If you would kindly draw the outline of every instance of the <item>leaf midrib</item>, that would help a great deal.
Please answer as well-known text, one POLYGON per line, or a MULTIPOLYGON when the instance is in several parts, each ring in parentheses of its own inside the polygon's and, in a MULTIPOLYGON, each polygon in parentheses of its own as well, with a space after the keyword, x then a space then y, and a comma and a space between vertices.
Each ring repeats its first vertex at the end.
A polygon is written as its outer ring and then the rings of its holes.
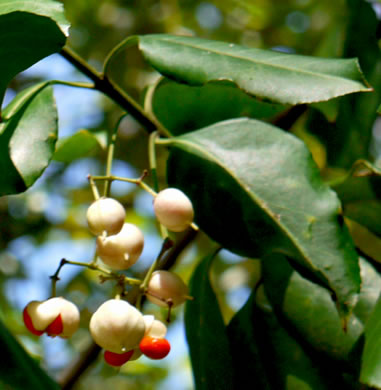
MULTIPOLYGON (((229 56, 235 58, 239 60, 251 62, 254 64, 260 64, 264 66, 271 67, 277 69, 281 69, 292 72, 298 72, 302 74, 311 75, 315 77, 322 78, 337 80, 344 80, 347 82, 360 84, 365 91, 372 90, 366 87, 363 83, 363 81, 355 80, 338 76, 333 76, 328 74, 322 73, 313 73, 313 72, 298 68, 292 68, 284 66, 276 65, 257 60, 253 60, 246 57, 236 55, 228 54, 219 51, 215 49, 206 49, 195 44, 181 42, 181 45, 176 40, 172 40, 167 38, 159 38, 174 45, 184 46, 208 52, 211 52, 217 55, 224 56, 229 56)), ((241 46, 244 50, 251 50, 245 48, 241 46)), ((360 75, 361 78, 361 72, 360 75)))

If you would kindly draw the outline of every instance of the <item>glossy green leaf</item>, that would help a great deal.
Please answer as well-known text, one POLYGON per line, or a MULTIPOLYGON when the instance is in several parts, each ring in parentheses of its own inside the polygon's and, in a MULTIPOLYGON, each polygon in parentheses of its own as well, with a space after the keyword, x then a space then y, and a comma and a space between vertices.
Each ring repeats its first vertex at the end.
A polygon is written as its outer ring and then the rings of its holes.
POLYGON ((254 324, 254 328, 257 334, 257 338, 261 340, 264 359, 268 369, 268 374, 272 383, 272 389, 277 390, 281 389, 290 390, 326 390, 334 388, 336 380, 326 367, 323 367, 324 363, 319 361, 318 359, 312 360, 297 341, 287 333, 285 329, 281 327, 274 313, 268 312, 262 312, 257 308, 255 312, 254 324))
POLYGON ((332 379, 327 376, 330 375, 320 362, 312 360, 297 341, 280 325, 276 317, 270 308, 262 309, 256 305, 255 293, 254 292, 241 310, 234 316, 227 328, 231 347, 235 377, 234 389, 245 388, 249 382, 252 389, 297 390, 306 390, 329 389, 332 379))
POLYGON ((201 85, 211 81, 223 80, 231 81, 247 93, 281 103, 290 104, 308 103, 322 101, 350 93, 370 90, 367 85, 360 70, 357 60, 353 59, 328 59, 294 55, 252 48, 247 48, 238 45, 183 36, 159 35, 153 35, 139 36, 139 47, 147 61, 162 74, 170 78, 193 85, 201 85))
POLYGON ((346 177, 342 180, 337 181, 332 187, 337 193, 343 205, 343 214, 347 217, 357 222, 365 227, 375 234, 381 237, 381 173, 380 169, 367 162, 359 161, 353 166, 351 175, 346 177))
POLYGON ((231 390, 233 381, 231 369, 225 369, 232 366, 231 356, 229 350, 229 343, 225 327, 216 296, 212 288, 209 277, 209 272, 214 256, 214 254, 203 259, 197 267, 192 276, 190 283, 190 295, 194 297, 193 301, 188 301, 185 306, 185 321, 187 342, 188 342, 196 390, 208 389, 231 390))
POLYGON ((361 321, 363 325, 366 325, 374 309, 380 293, 381 293, 381 276, 377 270, 367 261, 361 257, 360 262, 362 285, 358 301, 354 309, 354 313, 357 318, 361 321))
POLYGON ((60 388, 39 366, 27 353, 23 348, 3 324, 4 323, 0 322, 0 347, 2 355, 0 367, 0 387, 5 389, 20 390, 57 390, 60 388))
POLYGON ((53 157, 54 160, 62 162, 69 163, 79 158, 86 157, 90 155, 94 154, 102 148, 103 148, 97 135, 87 130, 83 129, 77 132, 73 135, 68 137, 63 138, 58 140, 56 150, 53 157))
POLYGON ((381 387, 381 296, 365 328, 365 344, 362 359, 361 373, 360 378, 361 382, 373 387, 380 389, 381 387))
MULTIPOLYGON (((245 304, 235 315, 227 326, 228 339, 230 343, 230 348, 232 359, 232 371, 234 375, 234 389, 244 388, 249 382, 253 389, 259 389, 264 390, 271 389, 270 383, 272 378, 267 376, 269 373, 265 370, 267 368, 262 360, 263 358, 260 347, 265 347, 259 344, 258 338, 263 337, 263 334, 256 334, 253 324, 255 320, 255 294, 252 294, 245 304)), ((267 345, 264 350, 267 351, 267 345)))
POLYGON ((326 146, 328 163, 332 166, 349 168, 357 158, 369 158, 370 143, 372 139, 372 129, 377 115, 376 111, 381 101, 381 54, 377 39, 379 20, 371 3, 363 0, 347 0, 348 8, 346 39, 343 51, 345 57, 357 57, 365 76, 374 89, 374 92, 367 94, 356 94, 340 98, 338 115, 334 123, 329 122, 317 112, 312 111, 309 128, 321 141, 326 146))
MULTIPOLYGON (((378 199, 374 199, 370 200, 360 199, 360 200, 349 202, 344 204, 344 213, 348 218, 352 219, 365 226, 371 231, 381 237, 381 201, 378 199)), ((381 185, 381 180, 377 180, 381 185)))
POLYGON ((267 102, 263 102, 251 97, 235 86, 224 83, 210 83, 200 87, 186 85, 164 80, 156 87, 152 102, 153 111, 155 115, 172 134, 178 135, 210 125, 223 120, 241 117, 250 117, 258 119, 272 118, 286 109, 286 106, 267 102))
POLYGON ((255 120, 239 119, 224 122, 168 140, 171 153, 168 162, 168 184, 183 189, 193 201, 197 224, 213 239, 229 250, 250 257, 261 257, 273 251, 281 251, 296 259, 299 265, 310 272, 337 295, 339 307, 344 312, 354 305, 360 286, 358 259, 350 237, 342 223, 340 213, 340 204, 335 193, 322 182, 317 168, 307 148, 299 139, 272 126, 255 120))
POLYGON ((263 263, 263 271, 266 293, 272 305, 281 316, 303 341, 307 343, 317 351, 334 360, 344 362, 354 370, 358 369, 359 361, 358 347, 361 346, 361 337, 364 330, 364 326, 373 310, 381 290, 381 277, 373 267, 362 258, 361 265, 362 287, 357 305, 355 306, 353 314, 349 318, 345 333, 343 323, 339 317, 334 303, 331 298, 331 294, 325 289, 309 281, 294 271, 284 256, 280 255, 271 255, 263 263))
POLYGON ((63 5, 57 1, 49 0, 22 0, 18 1, 0 0, 0 48, 0 72, 1 76, 0 83, 0 102, 8 84, 13 77, 20 72, 26 69, 43 58, 59 51, 65 43, 68 32, 68 23, 64 16, 63 5))
POLYGON ((57 134, 57 113, 52 88, 46 83, 42 83, 28 89, 17 95, 13 101, 4 111, 4 120, 0 125, 0 195, 20 193, 30 187, 41 175, 53 156, 57 134))

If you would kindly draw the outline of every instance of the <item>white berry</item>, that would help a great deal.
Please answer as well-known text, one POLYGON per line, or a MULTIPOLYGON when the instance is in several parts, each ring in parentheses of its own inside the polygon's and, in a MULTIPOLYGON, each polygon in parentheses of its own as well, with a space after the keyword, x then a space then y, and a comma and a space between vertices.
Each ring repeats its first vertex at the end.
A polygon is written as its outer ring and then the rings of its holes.
POLYGON ((194 217, 194 212, 192 203, 188 197, 181 191, 175 188, 168 188, 158 193, 154 200, 154 212, 159 222, 169 230, 175 232, 180 232, 186 230, 192 222, 194 217))
POLYGON ((167 271, 155 271, 152 275, 147 288, 147 299, 152 302, 162 307, 167 307, 170 305, 173 307, 177 306, 183 303, 189 296, 189 291, 187 286, 179 276, 171 272, 167 271))
POLYGON ((105 232, 109 235, 113 235, 118 233, 122 229, 125 219, 126 215, 125 210, 121 204, 114 199, 110 198, 101 198, 96 201, 88 208, 87 213, 87 220, 90 231, 95 235, 100 235, 105 232))
POLYGON ((97 239, 97 253, 104 263, 110 267, 117 270, 127 269, 136 263, 142 252, 144 245, 144 236, 140 229, 134 225, 126 222, 119 233, 115 235, 104 237, 100 235, 97 239))
POLYGON ((145 333, 145 323, 142 315, 137 309, 127 302, 122 300, 111 299, 103 303, 93 315, 91 318, 89 328, 94 341, 100 346, 106 350, 115 353, 121 354, 137 348, 145 333))
POLYGON ((145 337, 161 338, 165 338, 167 332, 167 328, 165 324, 160 321, 155 319, 154 316, 150 315, 144 315, 143 317, 145 324, 145 337))

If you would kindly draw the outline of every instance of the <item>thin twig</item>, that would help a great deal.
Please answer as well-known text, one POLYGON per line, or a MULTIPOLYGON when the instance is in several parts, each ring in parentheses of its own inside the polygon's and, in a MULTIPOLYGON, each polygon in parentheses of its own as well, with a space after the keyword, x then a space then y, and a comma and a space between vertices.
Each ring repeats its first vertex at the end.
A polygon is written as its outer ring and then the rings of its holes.
MULTIPOLYGON (((117 135, 120 124, 127 114, 123 114, 118 120, 117 123, 112 131, 109 133, 108 138, 107 158, 106 167, 106 176, 110 176, 111 175, 113 159, 114 158, 115 142, 116 144, 117 135)), ((104 190, 104 196, 107 197, 110 195, 111 183, 111 181, 105 181, 104 190)))
POLYGON ((147 175, 147 171, 144 171, 143 175, 139 178, 138 179, 134 179, 116 176, 112 175, 106 176, 89 176, 89 180, 98 181, 117 181, 126 182, 138 185, 140 187, 144 190, 151 194, 154 197, 158 194, 149 186, 143 181, 144 177, 147 175))
POLYGON ((119 105, 137 120, 150 133, 157 130, 164 135, 170 137, 171 135, 165 127, 155 118, 148 113, 146 113, 140 105, 136 101, 105 75, 97 71, 76 53, 68 47, 65 47, 61 50, 60 54, 81 72, 94 82, 94 88, 103 93, 119 105))

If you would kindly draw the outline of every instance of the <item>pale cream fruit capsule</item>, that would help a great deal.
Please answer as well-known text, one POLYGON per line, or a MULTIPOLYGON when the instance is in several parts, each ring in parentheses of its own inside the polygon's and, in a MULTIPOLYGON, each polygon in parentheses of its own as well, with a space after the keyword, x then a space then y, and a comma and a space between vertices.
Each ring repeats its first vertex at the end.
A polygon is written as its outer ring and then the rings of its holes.
POLYGON ((122 270, 130 268, 138 259, 143 251, 144 243, 144 236, 140 229, 134 225, 129 223, 125 223, 122 229, 118 234, 105 237, 100 235, 97 239, 97 253, 104 263, 110 267, 117 270, 122 270))
MULTIPOLYGON (((165 338, 167 332, 167 328, 165 324, 160 321, 155 319, 153 315, 145 315, 144 314, 143 319, 145 323, 145 332, 144 337, 163 338, 165 338)), ((142 353, 139 348, 135 348, 133 354, 129 360, 130 361, 137 360, 142 354, 142 353)))
POLYGON ((188 197, 181 191, 175 188, 167 188, 167 189, 160 191, 156 196, 153 203, 155 214, 159 222, 169 230, 175 232, 180 232, 186 230, 192 222, 194 217, 194 212, 192 203, 188 197))
POLYGON ((147 287, 146 295, 148 300, 162 307, 168 307, 170 306, 175 307, 181 304, 186 300, 189 299, 189 290, 187 286, 179 276, 171 272, 162 270, 153 272, 147 287))
POLYGON ((142 314, 137 309, 127 302, 122 300, 111 299, 103 303, 91 317, 89 328, 95 343, 106 350, 114 353, 121 354, 137 348, 145 333, 145 323, 142 314))
POLYGON ((106 233, 106 235, 113 235, 118 233, 122 228, 125 220, 126 214, 124 207, 120 203, 114 199, 110 198, 101 198, 92 203, 92 204, 87 211, 87 220, 90 231, 95 235, 100 235, 106 233))
POLYGON ((60 316, 60 322, 56 323, 54 328, 55 330, 60 329, 60 334, 53 334, 65 338, 72 336, 79 327, 80 315, 78 308, 71 302, 61 297, 55 297, 42 302, 33 301, 28 304, 26 308, 28 314, 32 322, 34 329, 38 331, 46 331, 51 324, 60 316))
POLYGON ((146 329, 145 332, 145 337, 147 336, 155 338, 165 338, 167 332, 167 328, 165 324, 160 321, 155 319, 153 315, 144 315, 143 317, 145 324, 146 329))

